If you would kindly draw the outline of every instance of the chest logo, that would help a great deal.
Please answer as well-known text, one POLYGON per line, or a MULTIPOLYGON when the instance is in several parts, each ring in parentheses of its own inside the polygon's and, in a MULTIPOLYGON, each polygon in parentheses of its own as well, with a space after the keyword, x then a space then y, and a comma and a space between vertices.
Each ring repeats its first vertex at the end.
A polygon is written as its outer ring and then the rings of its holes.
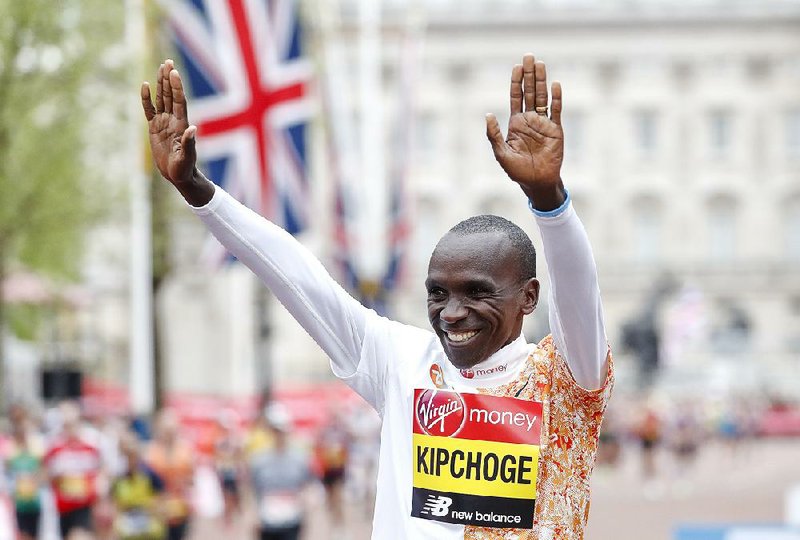
POLYGON ((433 383, 437 388, 444 388, 446 385, 444 380, 444 376, 441 368, 438 364, 434 363, 430 369, 430 376, 433 383))
POLYGON ((426 434, 445 437, 451 437, 457 434, 464 425, 466 417, 466 406, 463 398, 459 393, 427 389, 420 394, 416 402, 415 413, 418 424, 426 434))

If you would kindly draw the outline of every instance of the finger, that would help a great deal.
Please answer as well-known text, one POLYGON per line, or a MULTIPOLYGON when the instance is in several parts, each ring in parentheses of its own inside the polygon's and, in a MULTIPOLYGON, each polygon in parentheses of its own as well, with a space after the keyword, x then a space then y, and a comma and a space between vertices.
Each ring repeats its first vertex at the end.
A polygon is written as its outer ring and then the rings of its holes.
POLYGON ((545 112, 548 105, 548 90, 546 78, 546 68, 544 62, 536 61, 534 67, 535 91, 534 106, 538 112, 544 110, 545 112))
POLYGON ((522 90, 523 68, 522 64, 516 64, 512 70, 510 96, 510 114, 512 115, 522 112, 523 93, 522 90))
POLYGON ((185 160, 193 164, 196 162, 196 137, 197 127, 191 124, 184 132, 181 138, 181 151, 185 160))
POLYGON ((173 111, 177 119, 183 120, 187 118, 187 104, 181 77, 177 69, 173 69, 170 73, 170 84, 172 92, 172 99, 173 111))
POLYGON ((496 117, 494 114, 490 113, 486 115, 486 133, 492 147, 496 159, 498 159, 505 153, 507 144, 504 139, 502 132, 496 117))
POLYGON ((164 68, 164 64, 161 64, 158 69, 156 81, 156 112, 160 114, 164 112, 164 107, 162 85, 163 74, 164 68))
POLYGON ((171 60, 166 60, 164 67, 162 81, 162 91, 164 103, 164 112, 171 114, 173 113, 172 91, 170 81, 170 74, 174 67, 171 60))
POLYGON ((551 93, 552 97, 551 104, 551 112, 550 117, 553 122, 558 125, 561 125, 562 97, 562 90, 560 82, 554 81, 551 86, 551 93))
POLYGON ((527 53, 523 58, 524 93, 525 103, 525 111, 532 111, 534 107, 535 81, 535 58, 533 54, 527 53))
POLYGON ((156 114, 156 111, 153 105, 151 98, 150 88, 148 82, 144 82, 141 87, 141 96, 142 104, 145 116, 148 122, 154 118, 156 114))

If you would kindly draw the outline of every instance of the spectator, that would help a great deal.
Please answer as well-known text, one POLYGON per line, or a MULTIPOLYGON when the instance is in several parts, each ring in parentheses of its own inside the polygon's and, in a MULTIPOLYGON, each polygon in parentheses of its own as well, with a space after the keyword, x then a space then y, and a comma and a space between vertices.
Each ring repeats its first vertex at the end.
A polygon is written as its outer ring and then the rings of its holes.
POLYGON ((219 431, 214 446, 214 464, 219 479, 223 497, 223 520, 226 526, 232 526, 234 516, 240 511, 240 475, 243 449, 242 442, 236 430, 237 417, 232 410, 223 410, 217 421, 219 431))
POLYGON ((162 410, 158 416, 155 428, 155 436, 146 450, 145 461, 164 482, 164 509, 166 514, 168 527, 167 540, 181 540, 186 537, 192 512, 191 501, 191 492, 195 470, 194 463, 194 453, 190 444, 180 437, 178 419, 174 412, 169 410, 162 410))
POLYGON ((120 438, 120 450, 125 462, 125 471, 116 478, 111 488, 111 497, 115 510, 113 530, 118 540, 161 540, 166 538, 166 526, 159 507, 164 488, 161 478, 142 460, 139 442, 133 434, 127 434, 120 438))
POLYGON ((271 405, 267 413, 267 422, 273 433, 274 444, 272 448, 265 450, 254 456, 250 464, 252 483, 258 506, 258 540, 298 540, 305 515, 304 491, 312 479, 308 457, 290 445, 291 420, 286 410, 276 405, 271 405))
POLYGON ((34 540, 38 537, 41 508, 41 492, 44 480, 42 466, 45 447, 42 439, 35 434, 31 428, 28 412, 24 406, 17 404, 10 407, 9 418, 11 425, 11 440, 4 453, 5 471, 8 477, 9 494, 14 506, 16 518, 18 540, 34 540))
POLYGON ((98 449, 84 440, 80 434, 80 415, 78 406, 70 401, 61 404, 62 428, 61 434, 54 439, 44 458, 44 465, 50 479, 59 518, 59 526, 62 537, 66 540, 86 534, 94 532, 93 507, 98 498, 97 484, 101 469, 101 458, 98 449))
POLYGON ((657 473, 656 462, 656 450, 661 440, 662 432, 661 420, 653 407, 645 405, 643 412, 636 429, 637 435, 641 444, 642 472, 646 487, 649 491, 654 491, 657 473))
POLYGON ((351 441, 350 434, 345 423, 343 411, 337 409, 332 413, 329 421, 322 428, 317 438, 316 447, 317 458, 321 467, 322 482, 325 490, 328 509, 334 529, 342 529, 344 522, 344 485, 351 441))

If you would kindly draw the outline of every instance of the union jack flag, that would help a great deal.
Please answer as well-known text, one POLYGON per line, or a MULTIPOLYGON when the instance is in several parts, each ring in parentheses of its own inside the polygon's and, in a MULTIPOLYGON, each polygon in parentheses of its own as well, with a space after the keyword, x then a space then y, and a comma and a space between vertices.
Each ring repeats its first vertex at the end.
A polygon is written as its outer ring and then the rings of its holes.
POLYGON ((302 30, 298 14, 298 0, 163 0, 187 87, 190 121, 198 126, 198 153, 204 160, 209 177, 246 205, 277 223, 293 234, 303 230, 308 223, 306 148, 306 125, 312 111, 307 94, 312 72, 310 64, 301 54, 302 30))
POLYGON ((365 305, 384 315, 388 314, 387 293, 395 289, 403 278, 410 224, 410 216, 406 184, 411 153, 414 109, 413 105, 415 68, 418 55, 418 40, 409 32, 403 45, 403 55, 398 88, 398 107, 395 116, 392 153, 394 158, 389 164, 387 187, 389 191, 387 218, 383 231, 386 240, 387 254, 386 264, 381 275, 368 278, 359 274, 356 262, 359 249, 366 249, 354 240, 355 214, 359 211, 347 173, 353 174, 346 162, 352 163, 353 143, 352 134, 342 127, 354 121, 336 100, 336 96, 347 92, 346 82, 335 75, 346 70, 339 68, 336 55, 326 58, 326 65, 333 65, 333 70, 321 70, 320 83, 324 111, 330 121, 325 124, 330 163, 329 171, 332 177, 334 188, 333 243, 335 247, 334 259, 339 267, 343 285, 365 305))

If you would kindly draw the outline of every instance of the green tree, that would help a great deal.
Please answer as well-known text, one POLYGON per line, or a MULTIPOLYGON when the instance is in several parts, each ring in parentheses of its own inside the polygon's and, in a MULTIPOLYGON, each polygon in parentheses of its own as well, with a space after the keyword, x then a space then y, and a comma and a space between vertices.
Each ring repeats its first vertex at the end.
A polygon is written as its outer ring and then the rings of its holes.
MULTIPOLYGON (((81 95, 99 81, 120 76, 106 66, 108 53, 123 35, 123 3, 98 0, 0 0, 0 194, 0 283, 13 268, 20 266, 61 278, 74 279, 80 269, 82 242, 88 226, 100 215, 102 191, 84 158, 86 146, 91 140, 89 124, 105 113, 89 107, 81 95)), ((0 297, 0 329, 5 328, 7 310, 0 297)), ((2 335, 0 331, 0 366, 4 366, 2 335)))

